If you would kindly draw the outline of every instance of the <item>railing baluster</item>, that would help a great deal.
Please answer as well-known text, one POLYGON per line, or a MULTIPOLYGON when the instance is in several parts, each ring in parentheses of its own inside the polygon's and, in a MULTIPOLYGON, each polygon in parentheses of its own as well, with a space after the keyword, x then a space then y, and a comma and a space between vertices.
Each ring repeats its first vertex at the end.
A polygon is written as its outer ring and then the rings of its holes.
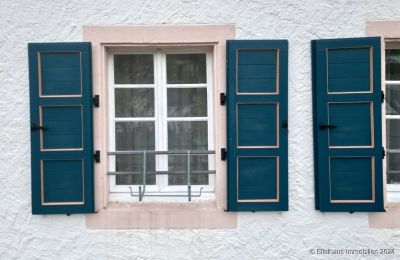
POLYGON ((191 177, 191 159, 190 157, 191 153, 189 149, 187 152, 187 170, 188 186, 188 200, 191 201, 191 179, 190 181, 191 177))
POLYGON ((139 193, 139 201, 142 201, 146 188, 146 173, 147 167, 146 169, 147 163, 147 153, 144 149, 143 154, 143 189, 142 191, 139 186, 139 190, 140 188, 139 193))

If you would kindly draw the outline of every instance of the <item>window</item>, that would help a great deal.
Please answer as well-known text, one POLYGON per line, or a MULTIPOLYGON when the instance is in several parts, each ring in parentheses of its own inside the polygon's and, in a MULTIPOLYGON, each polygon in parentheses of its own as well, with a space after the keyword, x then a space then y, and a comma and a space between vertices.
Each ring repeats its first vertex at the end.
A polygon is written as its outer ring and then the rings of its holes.
POLYGON ((385 71, 386 95, 386 160, 387 187, 388 191, 400 191, 400 41, 393 41, 391 40, 386 42, 385 59, 386 67, 385 71))
POLYGON ((28 43, 31 120, 32 196, 32 214, 58 214, 97 213, 85 215, 87 227, 98 229, 155 228, 237 228, 237 215, 224 212, 227 207, 226 191, 227 187, 226 162, 222 161, 222 154, 214 152, 215 148, 226 147, 226 111, 217 98, 226 88, 226 41, 235 37, 235 25, 164 25, 160 26, 83 26, 83 42, 63 43, 28 43), (122 203, 136 202, 139 189, 144 200, 152 203, 122 203), (196 203, 187 203, 190 193, 196 203), (165 199, 175 203, 164 203, 165 199), (130 187, 135 197, 131 197, 130 187))
POLYGON ((130 199, 136 201, 141 193, 145 191, 143 200, 187 201, 189 191, 194 199, 213 199, 214 183, 214 155, 209 151, 214 151, 212 97, 212 52, 207 48, 167 49, 114 49, 108 54, 109 116, 109 147, 112 153, 109 157, 110 191, 110 200, 130 199))

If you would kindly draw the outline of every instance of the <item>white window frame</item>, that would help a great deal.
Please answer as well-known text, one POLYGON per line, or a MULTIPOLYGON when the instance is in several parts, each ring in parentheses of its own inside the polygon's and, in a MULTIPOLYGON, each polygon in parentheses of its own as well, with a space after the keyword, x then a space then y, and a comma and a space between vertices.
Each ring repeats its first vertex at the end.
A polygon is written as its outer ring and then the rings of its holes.
MULTIPOLYGON (((214 133, 214 113, 213 109, 214 105, 213 88, 213 53, 212 48, 204 47, 194 47, 176 48, 172 47, 158 48, 145 48, 136 47, 131 48, 118 48, 110 49, 107 56, 108 78, 108 141, 109 151, 115 151, 115 121, 150 121, 155 122, 155 151, 168 151, 168 130, 167 125, 168 121, 208 121, 208 150, 215 150, 214 133), (178 54, 199 53, 206 53, 206 67, 207 83, 195 84, 167 84, 166 75, 166 54, 178 54), (114 84, 114 60, 113 58, 115 54, 152 54, 154 58, 154 84, 114 84), (115 119, 114 88, 154 88, 154 117, 140 117, 119 119, 115 119), (195 117, 167 118, 167 88, 198 88, 207 88, 207 117, 195 117)), ((131 197, 129 186, 137 193, 140 185, 116 185, 116 179, 115 175, 109 175, 109 197, 110 201, 119 201, 138 202, 138 196, 131 197)), ((187 194, 187 185, 168 185, 168 175, 156 175, 156 185, 146 185, 146 193, 154 194, 161 192, 168 193, 171 195, 176 194, 183 195, 187 194)), ((192 195, 197 195, 202 187, 202 197, 193 197, 191 201, 215 200, 215 174, 209 174, 209 185, 191 185, 192 195)), ((146 197, 145 193, 143 201, 154 201, 183 202, 188 201, 188 197, 146 197)), ((156 155, 156 171, 164 171, 168 170, 168 155, 156 155)), ((215 170, 215 155, 209 153, 208 158, 208 170, 215 170)), ((115 172, 115 160, 116 156, 108 156, 108 167, 110 172, 115 172)))
MULTIPOLYGON (((386 43, 391 42, 395 42, 400 44, 400 39, 386 38, 384 39, 385 43, 383 52, 384 54, 384 60, 383 58, 384 64, 384 69, 385 73, 383 73, 384 84, 383 89, 384 87, 385 97, 385 108, 386 104, 388 96, 386 92, 386 85, 400 85, 400 80, 395 81, 393 80, 386 80, 386 43)), ((390 201, 400 201, 400 183, 394 184, 392 184, 386 183, 386 188, 389 202, 390 201)), ((383 123, 385 127, 383 129, 383 133, 385 136, 384 140, 387 142, 387 141, 386 130, 385 132, 387 126, 386 123, 386 119, 396 119, 400 120, 400 115, 386 115, 386 109, 385 109, 385 113, 383 123)), ((385 169, 386 181, 387 179, 388 165, 387 161, 389 156, 388 157, 388 152, 389 150, 386 143, 384 143, 387 155, 386 154, 385 162, 386 166, 385 169)))

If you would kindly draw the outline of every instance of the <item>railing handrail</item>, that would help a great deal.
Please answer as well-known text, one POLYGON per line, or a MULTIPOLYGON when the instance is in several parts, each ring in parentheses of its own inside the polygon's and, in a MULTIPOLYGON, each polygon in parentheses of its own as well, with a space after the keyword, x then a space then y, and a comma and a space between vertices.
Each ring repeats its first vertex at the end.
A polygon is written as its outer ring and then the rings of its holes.
MULTIPOLYGON (((143 175, 143 171, 109 171, 108 170, 107 175, 143 175)), ((146 174, 157 175, 180 174, 187 174, 187 171, 146 171, 146 174)), ((214 174, 217 172, 214 170, 201 170, 197 171, 191 171, 191 174, 214 174)))
MULTIPOLYGON (((147 150, 133 150, 129 151, 111 151, 107 152, 107 155, 134 155, 136 154, 141 155, 145 152, 148 154, 170 155, 187 155, 188 151, 188 150, 171 150, 167 151, 147 150)), ((189 149, 191 155, 200 155, 215 154, 215 150, 190 150, 189 149)))

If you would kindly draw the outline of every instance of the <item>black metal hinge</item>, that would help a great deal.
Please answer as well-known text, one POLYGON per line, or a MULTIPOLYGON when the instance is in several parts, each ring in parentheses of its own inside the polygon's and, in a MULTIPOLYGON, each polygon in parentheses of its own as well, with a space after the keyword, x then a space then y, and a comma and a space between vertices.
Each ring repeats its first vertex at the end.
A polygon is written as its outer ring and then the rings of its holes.
POLYGON ((93 156, 96 163, 100 163, 100 150, 96 150, 93 156))
POLYGON ((381 91, 381 101, 383 104, 385 97, 384 91, 381 91))
POLYGON ((220 103, 221 105, 225 105, 226 103, 226 94, 224 93, 220 93, 220 103))
POLYGON ((227 152, 226 148, 221 148, 221 160, 225 161, 227 157, 227 152))
POLYGON ((382 149, 382 158, 385 158, 386 154, 386 152, 383 146, 382 149))
POLYGON ((93 98, 93 103, 94 107, 99 107, 100 105, 99 95, 95 95, 93 98))

